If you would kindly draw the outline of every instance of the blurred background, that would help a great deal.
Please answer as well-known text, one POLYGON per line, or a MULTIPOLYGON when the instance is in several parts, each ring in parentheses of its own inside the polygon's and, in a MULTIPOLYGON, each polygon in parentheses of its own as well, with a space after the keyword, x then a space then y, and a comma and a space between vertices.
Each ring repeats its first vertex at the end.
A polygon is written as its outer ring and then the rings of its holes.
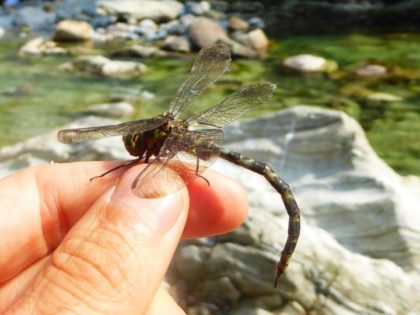
POLYGON ((166 111, 171 97, 186 77, 198 49, 220 41, 232 49, 233 61, 229 72, 186 112, 191 115, 217 103, 244 84, 268 81, 278 84, 273 97, 267 104, 244 115, 245 121, 227 128, 225 140, 227 146, 271 164, 290 184, 302 209, 302 234, 295 254, 278 290, 272 288, 275 264, 286 237, 287 218, 278 195, 260 178, 227 164, 217 163, 214 168, 240 180, 250 193, 251 212, 249 220, 237 231, 222 237, 186 242, 180 247, 167 280, 181 304, 191 314, 420 314, 420 231, 420 0, 366 0, 200 1, 83 0, 31 1, 5 0, 0 7, 0 176, 6 176, 24 167, 56 161, 126 158, 121 141, 110 141, 71 147, 56 143, 55 132, 64 126, 87 126, 150 117, 166 111))

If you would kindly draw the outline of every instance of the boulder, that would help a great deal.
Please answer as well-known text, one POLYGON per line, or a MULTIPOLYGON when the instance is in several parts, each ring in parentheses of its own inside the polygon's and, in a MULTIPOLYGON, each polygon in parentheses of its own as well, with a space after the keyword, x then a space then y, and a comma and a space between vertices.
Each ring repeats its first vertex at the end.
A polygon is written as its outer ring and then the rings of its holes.
POLYGON ((202 17, 198 17, 192 22, 188 31, 188 35, 192 43, 199 48, 202 48, 210 45, 222 40, 228 40, 228 36, 225 30, 216 22, 208 18, 202 17))
POLYGON ((148 19, 152 19, 156 21, 160 21, 173 20, 182 13, 183 6, 180 2, 171 0, 155 1, 151 0, 147 1, 121 0, 117 1, 111 0, 102 0, 97 3, 106 13, 121 16, 130 16, 139 20, 148 19))
POLYGON ((302 211, 302 232, 288 269, 280 280, 279 289, 272 288, 275 267, 287 233, 287 216, 280 197, 261 176, 221 160, 215 161, 214 169, 241 182, 249 193, 250 216, 241 227, 226 235, 210 239, 185 241, 177 253, 170 271, 170 283, 179 289, 180 300, 187 301, 187 311, 199 309, 214 314, 229 314, 240 309, 247 309, 252 315, 260 309, 272 314, 306 314, 309 308, 313 314, 327 315, 340 314, 409 314, 419 308, 420 297, 417 293, 420 288, 420 234, 419 229, 420 177, 401 177, 392 170, 373 152, 359 124, 344 113, 307 107, 297 107, 279 113, 233 125, 225 130, 226 147, 271 165, 289 184, 302 211))
POLYGON ((53 39, 57 41, 84 41, 89 40, 92 38, 94 31, 90 24, 86 22, 82 21, 68 20, 64 20, 60 22, 56 25, 55 34, 54 32, 53 39))
POLYGON ((16 11, 14 22, 15 25, 20 27, 24 26, 28 27, 32 30, 37 31, 43 31, 52 29, 55 21, 56 17, 55 13, 49 12, 45 12, 42 8, 30 6, 26 6, 28 7, 23 7, 16 11))
POLYGON ((191 14, 199 16, 203 15, 210 10, 211 6, 210 2, 208 1, 195 2, 191 1, 187 1, 185 5, 186 11, 191 14))
POLYGON ((72 61, 61 65, 61 69, 68 71, 77 71, 84 72, 95 75, 113 78, 122 79, 130 79, 144 73, 146 69, 145 65, 139 62, 129 61, 125 61, 111 60, 105 57, 101 56, 79 56, 72 61))

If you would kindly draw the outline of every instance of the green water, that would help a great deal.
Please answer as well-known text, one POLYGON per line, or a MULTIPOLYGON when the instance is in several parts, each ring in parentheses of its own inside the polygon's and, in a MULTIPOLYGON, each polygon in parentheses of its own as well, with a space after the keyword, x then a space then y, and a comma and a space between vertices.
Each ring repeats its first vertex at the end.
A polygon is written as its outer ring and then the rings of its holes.
MULTIPOLYGON (((216 103, 243 84, 265 81, 277 82, 278 86, 272 100, 257 112, 248 113, 246 117, 254 117, 299 104, 342 110, 358 120, 363 126, 372 145, 378 154, 399 173, 420 175, 420 117, 420 35, 395 34, 385 36, 363 35, 352 35, 282 38, 274 42, 267 60, 235 60, 229 73, 213 87, 190 110, 191 114, 216 103), (302 75, 283 70, 282 61, 285 57, 302 53, 316 54, 336 61, 340 69, 330 74, 318 74, 302 75), (351 74, 357 66, 369 60, 374 60, 392 69, 392 73, 383 80, 362 80, 351 74), (371 101, 365 96, 374 92, 393 94, 402 99, 394 101, 371 101)), ((80 111, 91 104, 108 102, 112 99, 129 98, 134 101, 136 112, 132 118, 147 117, 166 111, 169 100, 188 72, 194 56, 178 58, 150 59, 143 61, 148 67, 148 72, 135 80, 120 80, 100 78, 85 74, 68 73, 58 70, 58 66, 72 58, 67 56, 55 57, 18 57, 16 53, 22 42, 4 42, 0 43, 0 146, 14 143, 63 125, 80 116, 80 111), (156 98, 148 101, 141 100, 139 93, 145 90, 156 94, 156 98)))

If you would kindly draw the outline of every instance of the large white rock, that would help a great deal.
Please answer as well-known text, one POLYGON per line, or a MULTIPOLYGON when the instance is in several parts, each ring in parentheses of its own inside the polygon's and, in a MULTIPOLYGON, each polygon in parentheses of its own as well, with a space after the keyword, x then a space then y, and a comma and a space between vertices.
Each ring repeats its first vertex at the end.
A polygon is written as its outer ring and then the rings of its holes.
POLYGON ((174 19, 182 13, 183 6, 180 2, 171 0, 158 1, 148 0, 144 1, 126 0, 120 0, 116 1, 112 0, 101 0, 103 1, 98 1, 98 5, 104 9, 107 13, 121 15, 128 15, 140 20, 144 19, 163 20, 170 20, 174 19))
MULTIPOLYGON (((250 217, 242 226, 231 233, 217 238, 187 241, 179 249, 170 271, 170 281, 183 301, 187 301, 190 314, 298 314, 335 315, 417 314, 420 310, 420 230, 420 179, 416 177, 401 177, 393 171, 374 153, 358 123, 343 113, 309 107, 296 107, 272 115, 233 125, 226 129, 226 146, 261 161, 269 163, 290 185, 302 212, 302 231, 295 254, 277 290, 272 287, 275 266, 287 232, 287 217, 280 197, 261 176, 221 160, 216 162, 213 168, 241 182, 249 193, 250 217)), ((0 148, 0 176, 4 176, 24 167, 53 161, 129 158, 119 137, 109 138, 69 146, 57 142, 55 131, 47 135, 36 137, 16 145, 0 148)), ((82 127, 115 123, 115 121, 94 119, 90 117, 65 127, 82 127)))
POLYGON ((94 31, 90 24, 84 21, 66 20, 62 20, 64 21, 59 22, 56 26, 55 32, 52 38, 57 41, 83 41, 91 39, 93 35, 94 31))

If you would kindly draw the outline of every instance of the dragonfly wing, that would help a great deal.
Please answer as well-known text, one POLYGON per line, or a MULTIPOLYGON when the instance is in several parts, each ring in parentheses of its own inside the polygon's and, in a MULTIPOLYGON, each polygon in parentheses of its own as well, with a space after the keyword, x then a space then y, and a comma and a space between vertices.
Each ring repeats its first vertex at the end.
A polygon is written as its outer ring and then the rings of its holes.
POLYGON ((225 45, 215 44, 202 49, 199 53, 192 68, 189 76, 180 87, 171 101, 169 112, 176 116, 178 116, 189 103, 191 103, 192 99, 200 95, 218 79, 229 67, 231 59, 229 50, 225 45))
POLYGON ((83 128, 69 129, 62 130, 58 132, 58 139, 60 142, 68 144, 81 141, 90 140, 113 136, 123 135, 136 133, 140 133, 159 127, 169 120, 163 116, 159 116, 154 118, 127 122, 115 125, 111 125, 94 127, 83 128))
POLYGON ((169 135, 156 159, 142 172, 138 176, 134 182, 132 188, 135 194, 144 198, 150 198, 159 197, 176 191, 187 185, 191 182, 216 160, 223 143, 223 132, 219 129, 205 129, 203 130, 186 131, 178 132, 174 131, 169 135))
POLYGON ((188 119, 187 121, 190 125, 194 125, 195 123, 213 126, 221 128, 235 120, 241 115, 252 108, 256 107, 265 102, 271 97, 276 85, 272 83, 265 83, 254 84, 245 86, 235 92, 229 96, 222 102, 188 119))

